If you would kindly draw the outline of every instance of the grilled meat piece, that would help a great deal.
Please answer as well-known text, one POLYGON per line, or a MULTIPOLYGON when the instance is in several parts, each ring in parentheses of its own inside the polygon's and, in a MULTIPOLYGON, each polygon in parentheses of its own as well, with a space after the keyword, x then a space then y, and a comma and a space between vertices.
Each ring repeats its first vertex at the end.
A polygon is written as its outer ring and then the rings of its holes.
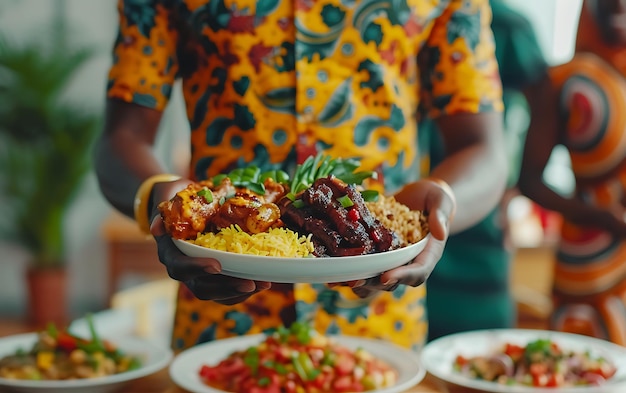
POLYGON ((316 246, 316 252, 323 250, 327 256, 361 255, 391 250, 400 247, 400 241, 394 232, 384 227, 368 210, 360 193, 353 185, 349 185, 334 177, 330 176, 316 180, 312 186, 298 195, 299 200, 303 206, 296 207, 292 201, 284 197, 279 204, 283 220, 288 227, 295 231, 312 234, 312 240, 316 246), (347 197, 351 198, 352 206, 344 207, 338 199, 347 197))
POLYGON ((311 233, 315 250, 313 254, 318 257, 331 256, 338 256, 361 255, 365 253, 362 245, 355 246, 345 241, 339 232, 329 225, 328 221, 314 216, 315 211, 308 206, 296 207, 288 198, 284 198, 278 203, 281 210, 281 218, 287 227, 300 233, 311 233))
POLYGON ((322 182, 316 182, 313 187, 306 190, 302 193, 302 200, 323 216, 327 216, 332 225, 347 243, 351 245, 359 245, 362 250, 361 254, 367 254, 374 251, 374 245, 367 232, 361 222, 348 217, 349 209, 343 207, 337 199, 341 195, 335 192, 329 185, 322 182))
POLYGON ((357 211, 363 225, 374 243, 377 253, 399 248, 401 247, 401 241, 395 232, 387 228, 377 219, 373 216, 367 207, 361 193, 354 187, 346 187, 347 196, 354 202, 353 208, 357 211))

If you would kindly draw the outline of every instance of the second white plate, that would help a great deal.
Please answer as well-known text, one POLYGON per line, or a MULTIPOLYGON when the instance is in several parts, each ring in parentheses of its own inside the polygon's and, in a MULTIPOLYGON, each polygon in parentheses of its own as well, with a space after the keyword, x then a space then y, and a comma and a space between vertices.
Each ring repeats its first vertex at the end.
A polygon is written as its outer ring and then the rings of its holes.
MULTIPOLYGON (((142 366, 138 369, 117 374, 96 378, 69 380, 20 380, 0 378, 0 392, 8 391, 18 393, 108 393, 121 390, 122 386, 130 381, 150 375, 166 367, 174 355, 168 347, 159 347, 148 341, 134 337, 122 337, 111 340, 121 351, 130 355, 137 356, 142 360, 142 366)), ((14 354, 18 349, 29 350, 37 340, 37 333, 28 333, 0 338, 0 357, 14 354)))
POLYGON ((336 283, 369 278, 407 263, 414 259, 425 247, 430 235, 429 233, 425 238, 418 242, 406 247, 386 252, 355 256, 315 258, 287 258, 260 256, 241 254, 222 251, 199 246, 183 240, 173 239, 176 246, 186 255, 194 257, 216 258, 222 265, 222 274, 238 278, 281 283, 336 283))
POLYGON ((439 338, 426 345, 422 353, 422 362, 429 373, 442 380, 449 383, 482 392, 505 393, 617 393, 626 392, 626 349, 610 342, 586 336, 552 331, 525 329, 495 329, 464 332, 450 335, 439 338), (490 354, 502 345, 509 342, 524 346, 528 343, 538 339, 548 339, 557 343, 564 349, 579 352, 589 351, 595 356, 602 356, 617 366, 617 372, 605 385, 597 386, 582 386, 567 388, 543 388, 513 385, 505 385, 493 382, 470 378, 454 371, 453 364, 457 355, 462 355, 467 357, 490 354))

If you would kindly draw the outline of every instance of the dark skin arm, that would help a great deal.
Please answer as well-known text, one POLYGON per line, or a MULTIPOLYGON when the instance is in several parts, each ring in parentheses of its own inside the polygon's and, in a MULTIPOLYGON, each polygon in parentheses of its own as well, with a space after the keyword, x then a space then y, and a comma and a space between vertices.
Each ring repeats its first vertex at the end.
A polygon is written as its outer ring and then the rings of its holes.
MULTIPOLYGON (((162 114, 158 111, 116 100, 108 100, 104 132, 95 147, 95 169, 103 195, 116 208, 133 219, 134 197, 142 181, 153 175, 166 172, 154 155, 153 148, 162 114)), ((238 303, 258 291, 271 287, 269 283, 242 280, 219 275, 222 267, 217 260, 187 257, 180 252, 166 234, 161 219, 154 220, 152 230, 158 245, 159 258, 172 278, 185 283, 200 299, 212 299, 224 304, 238 303)), ((155 184, 152 194, 152 217, 158 217, 157 205, 161 201, 169 199, 178 191, 191 182, 188 178, 179 181, 159 183, 155 184)))
POLYGON ((95 169, 101 190, 106 199, 117 209, 129 217, 134 218, 133 207, 134 196, 142 181, 152 175, 163 173, 164 169, 156 159, 152 151, 155 142, 158 126, 162 116, 161 112, 147 108, 115 100, 108 100, 106 105, 105 124, 103 133, 96 144, 95 153, 95 169))
POLYGON ((520 176, 518 186, 521 193, 546 209, 560 213, 568 220, 578 225, 600 227, 622 237, 626 237, 626 224, 623 219, 623 212, 610 212, 590 205, 577 198, 566 197, 552 190, 543 180, 543 173, 554 148, 561 143, 559 132, 564 127, 558 119, 558 101, 557 92, 546 76, 544 80, 528 88, 526 92, 532 115, 524 149, 520 176))
POLYGON ((428 223, 432 236, 424 251, 409 264, 386 272, 378 278, 359 283, 354 290, 360 296, 368 296, 378 290, 390 290, 399 284, 414 286, 418 286, 424 283, 434 269, 442 254, 449 233, 461 231, 476 224, 497 205, 504 191, 507 173, 502 138, 502 113, 482 113, 480 114, 461 114, 442 117, 437 121, 447 148, 446 159, 432 171, 432 177, 442 179, 450 185, 456 198, 456 211, 452 220, 451 216, 455 207, 454 202, 438 184, 427 179, 409 184, 396 194, 396 199, 413 209, 430 211, 428 223))

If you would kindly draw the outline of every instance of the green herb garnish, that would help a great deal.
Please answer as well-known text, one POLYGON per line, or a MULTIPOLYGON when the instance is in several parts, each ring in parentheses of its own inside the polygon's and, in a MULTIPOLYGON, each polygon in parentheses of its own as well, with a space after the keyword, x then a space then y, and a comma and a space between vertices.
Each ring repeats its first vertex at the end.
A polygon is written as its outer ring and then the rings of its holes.
MULTIPOLYGON (((326 155, 320 154, 308 157, 303 163, 298 165, 290 183, 290 192, 296 195, 308 188, 318 179, 332 175, 348 184, 361 185, 363 181, 369 178, 376 179, 378 173, 371 171, 357 171, 360 166, 360 161, 356 159, 352 159, 332 158, 326 155)), ((371 199, 371 194, 379 194, 374 190, 368 190, 371 199)))
POLYGON ((211 191, 207 188, 203 188, 197 192, 197 195, 205 198, 208 203, 214 202, 213 201, 213 195, 211 191))
POLYGON ((225 177, 229 178, 232 184, 236 187, 246 188, 259 195, 264 195, 266 191, 264 183, 268 178, 271 178, 278 183, 284 184, 288 184, 289 180, 289 175, 285 172, 281 170, 270 170, 263 173, 256 165, 243 168, 238 168, 234 169, 228 173, 223 174, 219 174, 211 178, 214 185, 219 185, 225 177))
POLYGON ((348 195, 344 195, 344 196, 337 198, 338 202, 340 203, 342 207, 347 208, 353 206, 354 204, 353 202, 348 195))

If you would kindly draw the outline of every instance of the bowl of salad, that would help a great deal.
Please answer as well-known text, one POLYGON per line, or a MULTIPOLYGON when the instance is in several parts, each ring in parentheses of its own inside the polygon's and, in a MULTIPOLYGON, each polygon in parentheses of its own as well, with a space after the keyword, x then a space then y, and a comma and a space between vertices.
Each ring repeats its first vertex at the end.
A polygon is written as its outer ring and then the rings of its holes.
POLYGON ((67 329, 63 329, 51 324, 44 330, 0 338, 0 391, 21 392, 71 393, 76 392, 104 393, 119 390, 126 382, 152 374, 166 367, 173 355, 169 348, 162 348, 148 341, 135 337, 119 337, 114 340, 104 339, 98 334, 89 315, 87 319, 91 334, 87 337, 77 335, 67 329))
POLYGON ((626 348, 592 337, 553 331, 526 329, 495 329, 458 333, 439 338, 426 345, 422 353, 422 361, 428 372, 448 386, 448 390, 452 392, 459 390, 466 391, 509 393, 611 393, 626 392, 626 348))

